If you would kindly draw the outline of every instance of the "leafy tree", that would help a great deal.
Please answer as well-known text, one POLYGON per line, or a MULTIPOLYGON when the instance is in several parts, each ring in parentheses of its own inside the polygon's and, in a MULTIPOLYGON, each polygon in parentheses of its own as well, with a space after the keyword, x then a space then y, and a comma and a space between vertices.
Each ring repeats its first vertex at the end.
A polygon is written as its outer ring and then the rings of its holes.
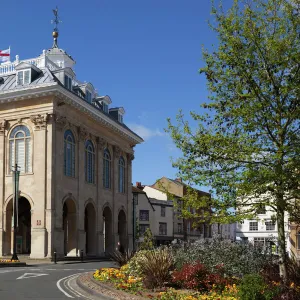
POLYGON ((139 250, 152 250, 154 248, 153 241, 153 236, 151 231, 148 227, 143 235, 143 240, 139 246, 139 250))
MULTIPOLYGON (((205 114, 191 112, 192 124, 187 121, 181 111, 178 115, 176 124, 169 119, 168 129, 176 145, 182 152, 182 156, 172 164, 179 169, 179 176, 191 184, 211 187, 212 197, 209 204, 215 209, 215 215, 224 222, 253 217, 262 204, 268 206, 275 210, 278 227, 278 244, 280 259, 280 272, 284 279, 287 279, 286 260, 287 262, 284 228, 284 213, 292 213, 295 199, 299 199, 300 127, 299 119, 300 113, 300 0, 261 0, 243 1, 234 0, 233 6, 225 13, 221 5, 217 7, 213 5, 212 12, 215 18, 215 25, 211 27, 217 35, 219 43, 214 51, 203 50, 205 66, 199 70, 206 75, 210 94, 208 103, 202 104, 205 114)), ((194 196, 191 201, 197 206, 202 200, 194 196)))

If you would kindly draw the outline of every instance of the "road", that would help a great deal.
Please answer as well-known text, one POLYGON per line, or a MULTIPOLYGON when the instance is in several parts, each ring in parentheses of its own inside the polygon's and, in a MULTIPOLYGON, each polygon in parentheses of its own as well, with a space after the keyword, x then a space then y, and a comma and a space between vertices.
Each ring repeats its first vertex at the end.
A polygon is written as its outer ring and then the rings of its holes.
POLYGON ((17 267, 5 268, 0 268, 0 299, 3 300, 41 299, 69 299, 73 298, 82 299, 99 299, 88 295, 77 287, 76 282, 76 277, 85 272, 90 272, 102 267, 111 267, 113 262, 103 262, 92 262, 82 263, 78 262, 74 263, 54 264, 40 265, 30 266, 22 268, 17 267))

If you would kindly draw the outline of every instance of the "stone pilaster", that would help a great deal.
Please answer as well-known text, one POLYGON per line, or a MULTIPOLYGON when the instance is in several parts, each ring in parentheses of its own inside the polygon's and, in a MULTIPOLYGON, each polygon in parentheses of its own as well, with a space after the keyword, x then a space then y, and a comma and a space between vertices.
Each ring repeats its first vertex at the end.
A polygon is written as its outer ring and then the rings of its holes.
POLYGON ((104 254, 104 248, 103 225, 103 206, 105 202, 102 196, 103 190, 103 152, 107 144, 107 141, 101 137, 97 137, 96 140, 97 146, 96 153, 96 181, 97 187, 96 210, 97 222, 96 226, 98 234, 97 235, 97 244, 96 242, 97 247, 96 251, 99 256, 104 254))
MULTIPOLYGON (((47 198, 47 190, 45 185, 47 178, 47 131, 46 131, 48 115, 31 115, 30 119, 34 126, 33 147, 34 154, 33 167, 35 185, 39 188, 36 190, 34 206, 31 208, 33 212, 31 218, 31 251, 30 258, 42 258, 46 256, 46 245, 48 242, 46 240, 48 233, 46 229, 46 214, 45 214, 47 198)), ((20 184, 20 190, 26 191, 26 186, 20 184)))
POLYGON ((128 243, 128 247, 131 251, 133 248, 133 242, 134 244, 133 237, 133 222, 135 222, 135 218, 133 214, 133 206, 132 185, 132 162, 134 159, 134 154, 132 153, 127 153, 127 175, 126 173, 127 181, 126 191, 127 197, 127 229, 128 243))
MULTIPOLYGON (((0 123, 0 212, 4 212, 3 211, 4 205, 5 198, 4 200, 5 186, 5 151, 6 147, 5 140, 5 131, 7 127, 7 121, 5 120, 1 120, 0 123)), ((4 255, 4 234, 5 236, 4 229, 4 222, 3 218, 4 214, 2 213, 0 215, 0 256, 4 255)))

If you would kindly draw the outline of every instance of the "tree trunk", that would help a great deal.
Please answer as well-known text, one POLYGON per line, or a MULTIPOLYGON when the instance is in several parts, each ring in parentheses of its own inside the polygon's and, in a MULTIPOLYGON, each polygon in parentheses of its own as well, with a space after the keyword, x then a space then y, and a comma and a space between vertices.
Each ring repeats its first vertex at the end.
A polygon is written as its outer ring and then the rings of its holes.
POLYGON ((280 275, 285 282, 287 279, 287 263, 286 246, 285 241, 284 222, 284 210, 278 204, 277 216, 278 236, 278 245, 279 261, 280 275))

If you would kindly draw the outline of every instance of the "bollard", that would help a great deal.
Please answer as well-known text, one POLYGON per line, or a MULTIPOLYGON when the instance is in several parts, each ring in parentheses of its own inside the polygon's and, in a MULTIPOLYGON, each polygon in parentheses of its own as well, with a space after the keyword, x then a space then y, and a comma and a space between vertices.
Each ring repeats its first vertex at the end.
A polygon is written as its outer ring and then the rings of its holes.
POLYGON ((81 260, 82 263, 83 261, 83 250, 81 250, 81 256, 80 254, 81 260))
POLYGON ((57 264, 57 254, 55 250, 54 253, 54 263, 57 264))

